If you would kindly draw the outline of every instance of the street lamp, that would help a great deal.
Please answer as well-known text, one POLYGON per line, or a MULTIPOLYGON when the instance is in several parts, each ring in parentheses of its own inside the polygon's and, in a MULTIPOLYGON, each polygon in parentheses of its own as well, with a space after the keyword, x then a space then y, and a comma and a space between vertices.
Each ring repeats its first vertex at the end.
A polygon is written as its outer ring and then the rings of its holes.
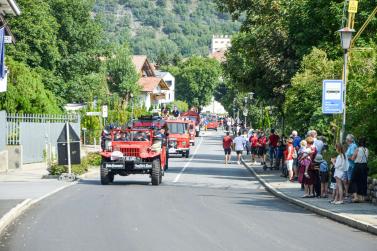
POLYGON ((247 126, 247 119, 248 111, 247 104, 249 99, 252 100, 253 98, 254 93, 252 92, 247 93, 247 96, 244 97, 244 104, 245 104, 243 112, 244 118, 244 125, 246 129, 247 126))
POLYGON ((343 74, 343 111, 342 126, 340 134, 340 139, 339 143, 342 143, 344 138, 345 133, 346 121, 346 95, 347 75, 348 54, 349 47, 350 48, 352 38, 352 34, 356 31, 353 29, 349 29, 348 27, 342 28, 344 29, 339 30, 341 38, 341 45, 344 51, 344 55, 343 74))
POLYGON ((131 100, 131 127, 133 127, 133 119, 134 109, 134 105, 133 98, 134 96, 131 92, 130 96, 131 100))

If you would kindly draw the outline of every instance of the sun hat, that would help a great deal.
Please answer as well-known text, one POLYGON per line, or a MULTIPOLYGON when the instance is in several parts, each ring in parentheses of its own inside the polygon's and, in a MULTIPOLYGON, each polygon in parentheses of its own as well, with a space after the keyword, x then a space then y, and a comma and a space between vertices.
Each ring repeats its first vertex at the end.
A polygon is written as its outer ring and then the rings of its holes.
POLYGON ((314 160, 314 162, 319 163, 323 162, 324 160, 322 155, 321 154, 317 154, 314 160))

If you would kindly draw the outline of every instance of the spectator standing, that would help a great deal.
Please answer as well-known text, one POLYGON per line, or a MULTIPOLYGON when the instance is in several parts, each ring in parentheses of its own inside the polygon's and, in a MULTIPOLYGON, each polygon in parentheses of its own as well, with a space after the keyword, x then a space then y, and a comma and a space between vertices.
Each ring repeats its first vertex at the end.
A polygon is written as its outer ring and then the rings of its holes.
POLYGON ((359 139, 359 147, 355 151, 352 160, 354 160, 355 164, 352 176, 351 183, 351 190, 353 194, 353 202, 363 202, 365 198, 364 198, 367 194, 367 190, 368 168, 367 164, 368 160, 369 152, 366 146, 366 142, 365 138, 359 139))
POLYGON ((335 174, 334 174, 336 181, 336 189, 337 191, 336 196, 334 201, 331 202, 334 204, 343 204, 343 194, 344 196, 343 187, 344 182, 346 179, 346 172, 348 169, 348 162, 343 148, 341 144, 337 143, 336 146, 336 150, 338 154, 338 155, 336 159, 333 163, 335 167, 335 174))
POLYGON ((229 162, 230 164, 231 156, 231 147, 233 143, 233 139, 230 137, 229 132, 226 132, 226 136, 223 139, 223 147, 225 155, 225 164, 226 166, 229 162))
POLYGON ((303 179, 305 194, 302 198, 311 198, 315 197, 313 187, 316 181, 316 178, 314 166, 314 159, 317 153, 316 147, 314 146, 314 142, 313 138, 309 136, 309 137, 306 138, 307 145, 307 149, 305 149, 308 155, 303 161, 304 161, 305 171, 303 179))
POLYGON ((348 146, 345 154, 349 164, 349 168, 347 172, 347 180, 345 184, 345 192, 346 196, 348 195, 349 191, 349 185, 351 181, 354 167, 355 164, 353 159, 352 158, 356 149, 357 149, 357 146, 354 141, 354 137, 352 134, 348 134, 346 138, 346 142, 348 146))
POLYGON ((293 168, 294 154, 295 150, 293 146, 293 139, 291 138, 289 138, 287 142, 286 152, 285 157, 288 173, 289 180, 290 182, 294 182, 293 173, 293 168))
MULTIPOLYGON (((300 136, 298 136, 298 132, 295 130, 292 131, 293 145, 294 149, 295 148, 297 154, 300 148, 300 144, 301 140, 302 140, 300 136)), ((298 177, 298 166, 299 166, 298 162, 298 158, 296 158, 295 160, 294 158, 293 167, 295 181, 298 177)))
POLYGON ((315 130, 311 130, 310 133, 310 135, 313 139, 314 143, 313 143, 316 148, 318 154, 322 154, 323 149, 324 145, 324 143, 321 139, 317 138, 317 131, 315 130))
POLYGON ((245 149, 248 156, 251 150, 249 139, 248 135, 248 131, 246 130, 243 131, 243 136, 245 140, 245 149))
POLYGON ((321 154, 317 154, 314 161, 319 164, 320 180, 321 190, 320 194, 321 198, 327 198, 328 191, 327 190, 328 186, 329 172, 328 168, 328 164, 321 154))
POLYGON ((252 136, 249 139, 249 140, 251 147, 252 160, 255 165, 256 162, 256 158, 258 150, 258 137, 256 132, 254 132, 252 136))
POLYGON ((234 140, 234 147, 237 154, 237 164, 240 165, 241 156, 244 149, 245 140, 243 136, 242 136, 240 131, 239 130, 238 135, 234 140))
POLYGON ((262 130, 258 139, 258 155, 260 156, 262 160, 261 165, 262 163, 264 170, 266 167, 266 147, 267 139, 264 132, 262 130))
POLYGON ((268 139, 267 145, 268 143, 269 147, 269 151, 270 165, 271 171, 273 167, 273 162, 276 157, 277 146, 279 141, 279 136, 275 134, 275 129, 271 129, 270 133, 271 133, 268 139))

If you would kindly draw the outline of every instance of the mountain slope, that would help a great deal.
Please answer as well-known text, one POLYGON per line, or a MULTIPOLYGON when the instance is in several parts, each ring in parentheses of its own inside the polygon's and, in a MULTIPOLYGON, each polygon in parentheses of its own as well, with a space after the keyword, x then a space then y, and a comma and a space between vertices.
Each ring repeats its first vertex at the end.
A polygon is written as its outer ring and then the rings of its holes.
POLYGON ((107 41, 120 42, 128 41, 130 44, 135 54, 146 54, 153 60, 171 60, 175 57, 184 57, 194 55, 208 55, 209 47, 212 35, 217 34, 232 34, 238 31, 240 26, 240 22, 233 22, 229 15, 219 12, 213 0, 97 0, 96 5, 95 12, 100 19, 106 31, 107 41))

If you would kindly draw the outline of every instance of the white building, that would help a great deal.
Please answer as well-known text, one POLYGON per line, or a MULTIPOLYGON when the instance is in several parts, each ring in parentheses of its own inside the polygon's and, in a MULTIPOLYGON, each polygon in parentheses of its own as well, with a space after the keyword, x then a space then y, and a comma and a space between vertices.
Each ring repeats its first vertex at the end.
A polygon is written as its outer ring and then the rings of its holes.
POLYGON ((170 103, 174 101, 175 99, 175 77, 170 73, 169 72, 155 71, 157 77, 159 77, 163 79, 168 86, 169 88, 169 90, 165 90, 161 92, 165 93, 165 99, 160 100, 160 104, 163 103, 170 103))
POLYGON ((231 47, 231 37, 227 35, 213 35, 212 40, 211 48, 211 52, 212 54, 216 52, 226 51, 227 49, 231 47))

